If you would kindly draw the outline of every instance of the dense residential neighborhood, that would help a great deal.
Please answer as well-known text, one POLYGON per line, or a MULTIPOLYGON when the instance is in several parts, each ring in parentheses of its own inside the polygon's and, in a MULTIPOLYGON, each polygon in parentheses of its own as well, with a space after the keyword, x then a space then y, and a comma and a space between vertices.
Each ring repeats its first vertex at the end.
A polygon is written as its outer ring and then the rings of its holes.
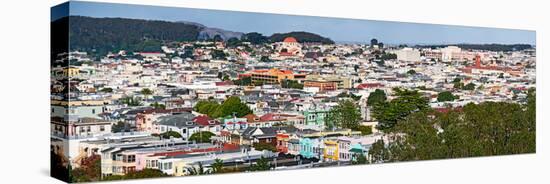
POLYGON ((299 37, 305 33, 284 34, 281 40, 272 40, 258 33, 223 39, 219 36, 201 40, 164 42, 156 51, 127 50, 121 49, 102 53, 83 49, 57 54, 52 62, 51 78, 51 142, 52 158, 59 162, 57 169, 68 169, 72 181, 91 181, 151 177, 201 175, 205 174, 322 167, 418 160, 526 153, 534 153, 536 64, 535 47, 519 49, 480 49, 458 45, 425 46, 385 44, 374 38, 366 43, 334 43, 299 37))

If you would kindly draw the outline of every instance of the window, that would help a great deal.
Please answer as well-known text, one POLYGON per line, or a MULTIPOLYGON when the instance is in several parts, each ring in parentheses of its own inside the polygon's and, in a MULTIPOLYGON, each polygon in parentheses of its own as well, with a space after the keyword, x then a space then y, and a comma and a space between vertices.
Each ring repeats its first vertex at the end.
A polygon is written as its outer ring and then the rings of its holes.
POLYGON ((100 126, 100 131, 105 131, 105 126, 103 125, 100 126))
POLYGON ((95 114, 96 113, 95 109, 92 109, 92 114, 95 114))
POLYGON ((54 113, 55 111, 55 109, 53 108, 51 108, 51 113, 54 113))
POLYGON ((127 161, 128 163, 132 163, 135 162, 135 155, 130 155, 128 156, 127 157, 127 161))

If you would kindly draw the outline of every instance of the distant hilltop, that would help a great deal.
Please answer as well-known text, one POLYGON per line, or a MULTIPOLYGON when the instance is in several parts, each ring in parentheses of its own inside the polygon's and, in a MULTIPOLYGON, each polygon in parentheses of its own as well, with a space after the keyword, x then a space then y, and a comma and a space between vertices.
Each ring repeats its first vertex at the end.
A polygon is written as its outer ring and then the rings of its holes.
POLYGON ((276 33, 270 36, 264 36, 258 33, 246 33, 225 30, 218 28, 211 28, 199 23, 182 21, 176 22, 121 18, 97 18, 81 16, 71 16, 56 20, 52 26, 64 25, 64 23, 70 22, 69 33, 70 46, 72 50, 82 50, 86 51, 93 50, 102 53, 119 50, 142 51, 160 51, 160 47, 163 43, 172 42, 190 41, 220 39, 226 41, 232 38, 240 39, 245 36, 248 39, 255 36, 264 41, 260 43, 279 42, 288 37, 295 37, 299 43, 310 42, 329 44, 335 44, 331 39, 312 33, 300 31, 285 33, 276 33))

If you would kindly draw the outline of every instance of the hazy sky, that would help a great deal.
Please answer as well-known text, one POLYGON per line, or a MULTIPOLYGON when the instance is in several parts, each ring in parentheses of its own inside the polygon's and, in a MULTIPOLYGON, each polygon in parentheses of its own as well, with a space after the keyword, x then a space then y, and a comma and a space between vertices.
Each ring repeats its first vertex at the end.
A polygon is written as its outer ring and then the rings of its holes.
MULTIPOLYGON (((247 32, 258 32, 266 35, 294 31, 306 31, 322 35, 336 41, 369 42, 371 38, 376 38, 381 42, 392 44, 406 43, 411 44, 442 44, 465 43, 498 43, 509 44, 518 43, 535 44, 535 31, 457 26, 380 21, 302 16, 260 13, 255 13, 228 11, 151 6, 104 3, 71 1, 70 6, 70 15, 75 15, 95 17, 115 17, 156 20, 197 22, 206 26, 220 28, 232 31, 247 32)), ((52 12, 52 19, 56 18, 55 12, 52 12)))

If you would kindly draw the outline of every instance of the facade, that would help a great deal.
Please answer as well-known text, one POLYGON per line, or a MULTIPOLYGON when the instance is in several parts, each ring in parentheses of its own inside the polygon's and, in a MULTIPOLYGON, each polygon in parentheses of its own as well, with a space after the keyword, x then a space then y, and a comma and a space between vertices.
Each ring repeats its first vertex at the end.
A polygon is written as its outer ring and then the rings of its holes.
POLYGON ((273 69, 265 70, 255 70, 251 72, 250 72, 252 83, 267 84, 277 84, 281 83, 282 80, 293 80, 294 78, 294 73, 290 70, 282 70, 275 68, 271 68, 273 69))

